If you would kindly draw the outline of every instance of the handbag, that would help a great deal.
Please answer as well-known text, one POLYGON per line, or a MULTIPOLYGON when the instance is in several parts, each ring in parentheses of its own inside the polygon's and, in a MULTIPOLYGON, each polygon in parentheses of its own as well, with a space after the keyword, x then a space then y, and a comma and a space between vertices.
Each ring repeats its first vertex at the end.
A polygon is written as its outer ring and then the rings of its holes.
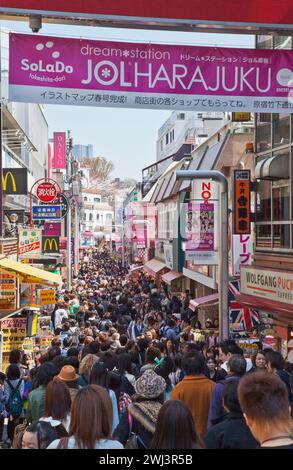
POLYGON ((137 434, 133 432, 133 419, 130 413, 128 413, 129 431, 129 436, 127 441, 125 445, 125 449, 139 449, 138 443, 137 434))
POLYGON ((24 419, 23 423, 18 424, 15 428, 14 433, 12 445, 13 450, 14 449, 22 449, 22 442, 23 436, 29 424, 26 419, 25 421, 24 419))

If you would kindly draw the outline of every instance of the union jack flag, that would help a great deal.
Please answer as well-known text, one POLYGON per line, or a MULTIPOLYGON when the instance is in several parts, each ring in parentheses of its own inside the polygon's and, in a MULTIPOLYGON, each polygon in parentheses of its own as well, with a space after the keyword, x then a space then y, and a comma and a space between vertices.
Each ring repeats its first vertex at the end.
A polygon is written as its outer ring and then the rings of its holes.
POLYGON ((236 294, 239 294, 240 290, 240 280, 236 280, 229 283, 229 315, 230 323, 238 323, 243 325, 243 330, 249 331, 257 325, 260 321, 259 315, 257 311, 251 308, 241 305, 236 299, 236 294))

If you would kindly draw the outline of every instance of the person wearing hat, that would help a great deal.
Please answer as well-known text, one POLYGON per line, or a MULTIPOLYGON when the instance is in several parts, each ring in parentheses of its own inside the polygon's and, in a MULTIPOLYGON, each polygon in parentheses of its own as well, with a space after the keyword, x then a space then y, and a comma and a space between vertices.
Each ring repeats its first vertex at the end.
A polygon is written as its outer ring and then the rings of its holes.
POLYGON ((164 401, 164 391, 166 387, 166 381, 161 377, 155 373, 152 369, 148 369, 139 377, 135 384, 135 395, 132 396, 132 403, 128 409, 131 425, 130 431, 136 434, 139 447, 144 448, 148 448, 152 439, 154 433, 159 412, 164 401))
POLYGON ((62 381, 66 384, 69 389, 70 396, 72 402, 75 397, 78 391, 81 387, 79 386, 77 380, 78 382, 79 377, 76 373, 74 367, 70 365, 66 365, 64 366, 63 366, 58 376, 58 379, 62 381))

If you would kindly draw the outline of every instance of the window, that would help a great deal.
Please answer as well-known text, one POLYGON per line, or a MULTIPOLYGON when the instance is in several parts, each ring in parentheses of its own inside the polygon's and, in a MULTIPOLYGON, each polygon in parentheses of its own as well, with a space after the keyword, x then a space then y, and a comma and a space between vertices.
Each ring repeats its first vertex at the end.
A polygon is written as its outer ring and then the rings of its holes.
POLYGON ((271 138, 272 134, 271 131, 271 127, 272 115, 269 113, 261 113, 257 115, 257 132, 256 136, 257 152, 263 152, 269 149, 271 149, 271 138))
POLYGON ((99 221, 100 215, 98 213, 96 217, 97 221, 99 221))
POLYGON ((180 113, 177 115, 177 119, 180 120, 184 120, 185 118, 185 113, 180 113))
POLYGON ((273 187, 272 191, 273 201, 273 221, 285 221, 290 220, 290 190, 289 186, 285 186, 281 187, 273 187))
POLYGON ((94 198, 94 202, 96 203, 100 203, 100 201, 101 203, 100 198, 94 198))
POLYGON ((93 219, 93 215, 91 212, 89 215, 89 221, 91 222, 93 219))
POLYGON ((273 114, 273 146, 276 147, 290 143, 290 114, 273 114))
POLYGON ((167 133, 165 137, 166 145, 169 143, 169 134, 167 133))
POLYGON ((163 140, 161 140, 160 143, 160 149, 162 152, 163 148, 163 140))
POLYGON ((290 248, 290 225, 288 224, 279 224, 277 225, 273 225, 273 247, 276 248, 290 248))
POLYGON ((257 225, 256 228, 256 243, 258 247, 270 249, 272 245, 271 225, 257 225))
POLYGON ((87 202, 88 200, 88 199, 85 195, 84 197, 84 202, 87 202))
POLYGON ((257 222, 271 221, 271 182, 262 180, 258 182, 257 193, 257 197, 256 214, 257 222))

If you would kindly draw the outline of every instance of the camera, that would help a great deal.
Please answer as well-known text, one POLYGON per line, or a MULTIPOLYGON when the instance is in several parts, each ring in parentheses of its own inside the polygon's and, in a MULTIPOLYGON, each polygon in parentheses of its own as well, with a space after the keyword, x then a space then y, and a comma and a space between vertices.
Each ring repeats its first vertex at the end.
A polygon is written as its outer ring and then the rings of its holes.
POLYGON ((39 31, 42 27, 42 16, 38 15, 34 15, 29 17, 29 26, 31 29, 33 33, 38 33, 39 31))

